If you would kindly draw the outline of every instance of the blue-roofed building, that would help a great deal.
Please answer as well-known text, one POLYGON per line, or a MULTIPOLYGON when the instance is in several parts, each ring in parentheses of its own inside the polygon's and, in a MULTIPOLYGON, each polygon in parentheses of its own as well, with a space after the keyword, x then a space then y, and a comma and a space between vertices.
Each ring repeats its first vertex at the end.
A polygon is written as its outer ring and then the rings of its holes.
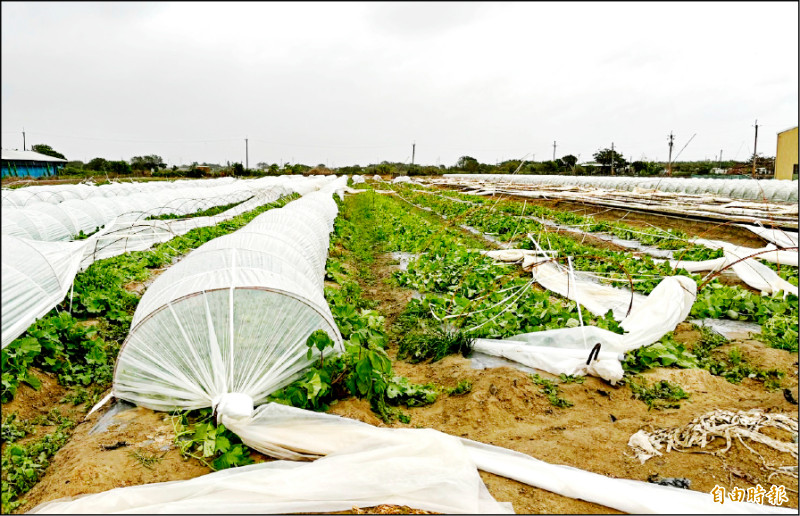
POLYGON ((50 156, 32 151, 1 150, 2 170, 2 177, 39 177, 56 176, 61 169, 65 166, 67 160, 50 156))

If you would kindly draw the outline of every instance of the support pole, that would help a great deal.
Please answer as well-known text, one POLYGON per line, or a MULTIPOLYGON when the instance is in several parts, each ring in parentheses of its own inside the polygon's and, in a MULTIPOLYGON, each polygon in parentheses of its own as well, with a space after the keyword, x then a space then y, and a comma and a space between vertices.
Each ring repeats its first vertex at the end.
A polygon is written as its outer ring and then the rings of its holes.
POLYGON ((614 144, 612 141, 611 148, 611 174, 612 176, 615 175, 614 160, 614 144))
POLYGON ((671 177, 672 173, 671 163, 674 138, 672 131, 669 136, 669 154, 667 170, 667 176, 671 177))
POLYGON ((756 174, 757 149, 757 145, 758 125, 757 120, 756 118, 755 125, 755 130, 754 145, 753 156, 752 173, 752 177, 755 178, 756 174))

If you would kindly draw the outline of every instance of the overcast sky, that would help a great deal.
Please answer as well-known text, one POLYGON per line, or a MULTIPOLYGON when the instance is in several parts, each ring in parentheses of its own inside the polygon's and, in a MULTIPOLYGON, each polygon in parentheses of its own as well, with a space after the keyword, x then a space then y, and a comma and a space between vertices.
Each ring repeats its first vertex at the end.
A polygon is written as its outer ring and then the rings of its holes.
POLYGON ((669 131, 675 134, 674 157, 696 132, 678 160, 727 159, 745 159, 753 152, 754 120, 759 120, 758 154, 774 157, 777 132, 798 124, 798 2, 533 3, 66 3, 2 2, 2 148, 21 149, 23 127, 28 145, 45 142, 71 159, 125 159, 144 154, 159 154, 169 163, 245 161, 245 138, 249 138, 249 163, 289 161, 334 166, 411 160, 412 142, 416 142, 416 163, 452 165, 463 154, 487 163, 510 158, 551 159, 555 140, 557 158, 570 153, 587 162, 596 150, 614 145, 628 159, 667 160, 669 131))

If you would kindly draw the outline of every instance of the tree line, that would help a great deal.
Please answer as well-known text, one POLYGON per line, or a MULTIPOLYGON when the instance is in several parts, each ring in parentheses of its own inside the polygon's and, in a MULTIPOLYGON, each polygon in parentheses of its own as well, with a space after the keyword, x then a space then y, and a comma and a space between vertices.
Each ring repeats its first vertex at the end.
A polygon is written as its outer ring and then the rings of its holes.
MULTIPOLYGON (((192 178, 225 176, 248 177, 273 176, 292 174, 321 174, 410 175, 438 175, 443 173, 569 175, 600 175, 651 176, 666 175, 667 164, 662 162, 639 160, 629 162, 618 150, 603 148, 593 154, 593 161, 581 164, 576 156, 569 154, 555 160, 539 161, 507 160, 493 164, 483 163, 470 156, 461 156, 453 166, 436 166, 384 161, 363 167, 357 164, 329 169, 324 163, 313 166, 302 164, 260 162, 252 169, 246 168, 239 162, 220 164, 194 162, 189 166, 176 166, 168 167, 161 157, 155 154, 132 157, 129 161, 120 160, 116 161, 97 157, 85 163, 81 161, 69 161, 59 174, 69 176, 88 176, 103 174, 118 176, 133 175, 172 178, 188 177, 192 178)), ((752 158, 747 161, 693 161, 673 162, 670 167, 672 176, 708 175, 717 168, 740 174, 749 174, 752 168, 752 158)), ((32 150, 48 155, 65 159, 64 155, 45 144, 32 145, 32 150)), ((774 157, 758 157, 756 167, 765 169, 769 175, 774 171, 774 157)))

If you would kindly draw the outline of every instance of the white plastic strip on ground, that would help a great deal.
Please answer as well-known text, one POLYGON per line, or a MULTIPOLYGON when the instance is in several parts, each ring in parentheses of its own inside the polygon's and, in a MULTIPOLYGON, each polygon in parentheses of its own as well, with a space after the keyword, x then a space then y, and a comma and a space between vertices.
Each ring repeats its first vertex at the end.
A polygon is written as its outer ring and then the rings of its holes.
POLYGON ((595 315, 602 316, 611 310, 615 319, 619 321, 623 320, 633 308, 644 302, 645 296, 625 289, 602 285, 591 275, 578 271, 570 271, 546 256, 554 251, 545 251, 530 235, 537 250, 508 249, 504 250, 484 251, 480 253, 494 259, 509 262, 517 262, 521 260, 523 269, 531 271, 534 280, 544 288, 579 303, 595 315))
POLYGON ((386 504, 399 505, 447 514, 487 514, 514 513, 510 503, 497 503, 489 493, 463 444, 456 439, 432 430, 399 429, 365 434, 359 439, 313 462, 277 461, 224 470, 188 480, 159 483, 113 489, 102 493, 83 496, 70 501, 58 500, 43 504, 33 509, 32 513, 45 514, 89 513, 100 514, 123 513, 235 513, 278 514, 343 511, 386 504))
MULTIPOLYGON (((459 439, 477 468, 501 476, 512 479, 571 498, 581 499, 625 512, 658 514, 662 513, 685 514, 724 513, 766 513, 795 514, 795 510, 738 502, 722 505, 713 501, 713 497, 709 494, 638 481, 612 478, 568 466, 550 464, 514 451, 465 439, 459 439)), ((266 454, 287 459, 300 460, 336 453, 377 434, 397 433, 397 429, 378 428, 367 424, 333 415, 313 412, 272 403, 260 406, 250 418, 238 421, 231 418, 223 418, 223 423, 240 436, 245 444, 266 454)), ((410 438, 415 438, 417 434, 409 433, 410 438)))
POLYGON ((738 224, 738 225, 747 229, 758 235, 768 241, 783 247, 798 247, 798 232, 793 232, 776 228, 766 228, 762 226, 756 226, 745 224, 738 224))
POLYGON ((323 512, 388 503, 448 513, 508 512, 509 506, 492 500, 476 472, 482 470, 558 494, 634 514, 797 514, 794 509, 725 500, 724 504, 716 503, 710 494, 633 480, 613 478, 572 467, 548 463, 515 451, 448 435, 434 430, 381 428, 333 415, 308 411, 268 402, 255 410, 251 417, 237 418, 223 416, 222 422, 239 436, 247 446, 279 459, 312 460, 323 457, 311 464, 266 463, 221 471, 190 480, 121 488, 68 500, 57 500, 35 507, 34 513, 89 513, 224 512, 228 513, 323 512))
POLYGON ((773 294, 783 290, 784 298, 788 293, 798 297, 798 287, 779 277, 777 273, 765 265, 751 258, 747 258, 748 254, 725 249, 724 254, 725 258, 731 265, 735 273, 748 285, 766 294, 773 294))
MULTIPOLYGON (((775 271, 761 263, 754 258, 763 258, 775 263, 797 267, 798 261, 798 252, 786 251, 779 251, 749 248, 719 241, 697 239, 695 242, 710 248, 723 248, 723 257, 715 259, 695 262, 688 261, 666 260, 652 259, 657 263, 667 261, 672 267, 685 269, 690 272, 709 271, 716 271, 729 267, 746 284, 768 295, 783 291, 784 297, 788 294, 798 295, 798 288, 780 277, 775 271)), ((772 245, 767 249, 776 249, 772 245)))
MULTIPOLYGON (((798 266, 798 250, 779 250, 774 244, 768 244, 762 248, 752 248, 743 246, 739 246, 725 241, 696 238, 690 242, 712 249, 720 249, 733 251, 736 255, 749 256, 782 265, 798 266)), ((794 247, 798 247, 795 243, 794 247)))

